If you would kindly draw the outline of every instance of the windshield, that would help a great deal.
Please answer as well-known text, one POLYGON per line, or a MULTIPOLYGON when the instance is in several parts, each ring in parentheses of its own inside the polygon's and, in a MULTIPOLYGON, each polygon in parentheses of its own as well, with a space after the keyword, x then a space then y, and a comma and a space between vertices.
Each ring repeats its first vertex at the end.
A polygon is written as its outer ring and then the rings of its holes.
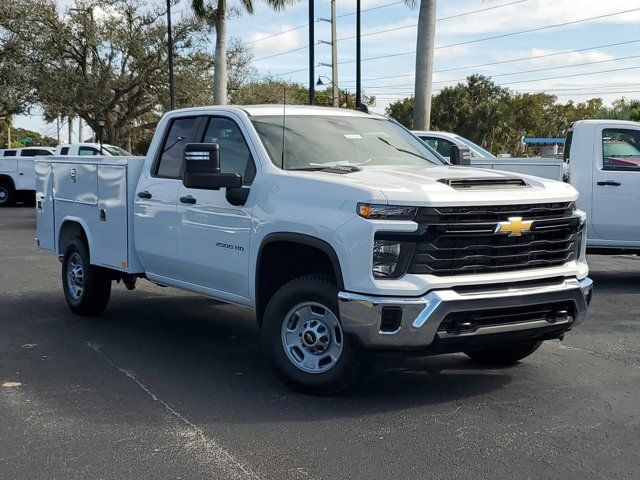
POLYGON ((495 156, 489 152, 478 145, 467 139, 463 137, 459 136, 455 136, 456 139, 473 149, 480 153, 483 157, 490 158, 495 158, 495 156))
POLYGON ((350 167, 384 165, 440 165, 444 163, 429 148, 402 127, 386 119, 370 117, 319 115, 286 115, 284 129, 284 153, 282 148, 283 138, 283 116, 253 116, 252 121, 273 163, 287 170, 318 170, 336 167, 350 167))
POLYGON ((132 154, 123 149, 119 147, 113 146, 103 145, 103 149, 113 156, 131 156, 132 154))

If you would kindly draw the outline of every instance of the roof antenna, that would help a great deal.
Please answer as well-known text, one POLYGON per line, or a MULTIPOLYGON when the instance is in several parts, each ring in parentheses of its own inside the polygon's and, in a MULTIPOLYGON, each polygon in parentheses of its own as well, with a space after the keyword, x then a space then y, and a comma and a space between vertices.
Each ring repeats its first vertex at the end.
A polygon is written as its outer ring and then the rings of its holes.
POLYGON ((281 170, 285 170, 284 166, 285 152, 285 130, 286 108, 286 90, 287 84, 286 86, 286 82, 283 87, 283 102, 282 125, 282 141, 281 164, 281 170))

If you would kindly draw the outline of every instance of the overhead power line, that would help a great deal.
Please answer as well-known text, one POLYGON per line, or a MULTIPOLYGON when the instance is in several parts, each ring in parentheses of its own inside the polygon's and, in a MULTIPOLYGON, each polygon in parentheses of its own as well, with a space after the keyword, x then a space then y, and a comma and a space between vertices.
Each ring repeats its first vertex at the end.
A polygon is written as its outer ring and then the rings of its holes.
MULTIPOLYGON (((263 37, 246 42, 246 43, 251 44, 257 43, 268 39, 298 30, 309 26, 309 22, 301 25, 273 34, 263 37)), ((361 10, 363 11, 360 12, 364 13, 369 11, 376 10, 389 7, 390 6, 397 5, 401 3, 406 3, 404 1, 400 1, 361 10)), ((356 12, 350 12, 342 15, 338 15, 337 18, 343 17, 351 15, 355 15, 356 12)), ((319 21, 318 19, 313 23, 318 23, 319 21)), ((522 1, 527 1, 525 0, 519 0, 522 1)))
MULTIPOLYGON (((491 78, 515 75, 560 69, 605 63, 640 58, 640 55, 633 55, 624 57, 573 64, 550 67, 513 72, 490 75, 491 78)), ((414 83, 407 83, 405 84, 381 85, 371 85, 366 88, 388 88, 412 86, 414 83)), ((465 81, 467 78, 460 78, 458 79, 450 79, 434 81, 433 83, 444 83, 465 81)))
MULTIPOLYGON (((469 65, 445 69, 434 70, 434 73, 441 73, 460 70, 464 70, 488 66, 492 66, 529 60, 552 57, 581 52, 602 48, 625 45, 640 42, 640 39, 629 41, 600 45, 585 48, 569 50, 564 51, 526 57, 522 57, 501 61, 492 62, 480 64, 469 65)), ((388 79, 416 76, 414 73, 379 77, 374 77, 363 79, 363 81, 368 81, 388 79)))
MULTIPOLYGON (((442 21, 457 18, 474 14, 486 11, 502 8, 513 5, 525 2, 530 0, 518 0, 512 2, 494 6, 461 13, 445 17, 437 18, 436 17, 436 21, 442 21)), ((406 25, 383 30, 368 33, 361 35, 362 37, 371 36, 394 31, 416 27, 418 23, 413 23, 415 24, 406 25)), ((337 39, 338 41, 352 39, 356 36, 348 36, 337 39)))
MULTIPOLYGON (((631 10, 620 11, 608 14, 602 15, 566 22, 513 32, 461 42, 437 46, 433 49, 441 49, 448 48, 487 41, 540 31, 596 20, 624 14, 637 11, 640 11, 640 8, 630 9, 631 10)), ((361 61, 369 61, 400 56, 412 54, 415 54, 415 50, 402 52, 366 58, 361 61)), ((347 60, 338 63, 344 64, 356 62, 354 60, 347 60)), ((382 31, 377 33, 383 33, 382 31)))

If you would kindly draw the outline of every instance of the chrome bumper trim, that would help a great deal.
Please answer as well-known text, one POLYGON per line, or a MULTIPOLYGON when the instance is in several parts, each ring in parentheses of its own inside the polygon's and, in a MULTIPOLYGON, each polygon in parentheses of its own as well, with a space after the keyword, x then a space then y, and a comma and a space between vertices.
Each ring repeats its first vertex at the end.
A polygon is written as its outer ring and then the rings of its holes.
POLYGON ((573 326, 579 324, 584 318, 591 295, 593 281, 588 278, 581 279, 568 278, 559 283, 533 286, 498 288, 489 286, 471 291, 456 291, 452 289, 434 290, 420 297, 380 297, 341 291, 338 296, 340 313, 343 329, 346 333, 355 335, 365 347, 411 348, 430 345, 436 337, 447 338, 509 332, 561 325, 573 326), (479 328, 475 331, 457 334, 438 333, 437 329, 442 321, 449 313, 456 312, 539 304, 557 301, 573 301, 575 305, 575 316, 552 323, 544 321, 518 322, 479 328), (382 309, 389 306, 399 307, 403 310, 400 328, 392 332, 380 331, 382 309))

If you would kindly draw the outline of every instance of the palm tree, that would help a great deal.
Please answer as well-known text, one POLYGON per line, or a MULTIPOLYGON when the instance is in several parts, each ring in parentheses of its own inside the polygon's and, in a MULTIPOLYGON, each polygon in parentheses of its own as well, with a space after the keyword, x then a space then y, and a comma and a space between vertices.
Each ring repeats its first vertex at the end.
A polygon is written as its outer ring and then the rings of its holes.
MULTIPOLYGON (((414 115, 413 128, 417 130, 428 130, 430 122, 434 51, 436 10, 436 0, 420 0, 416 47, 415 81, 414 94, 414 115)), ((405 0, 408 6, 415 8, 419 0, 405 0)))
MULTIPOLYGON (((226 55, 227 51, 226 46, 226 17, 228 9, 227 0, 215 0, 213 5, 208 4, 206 0, 191 0, 191 6, 197 17, 204 20, 215 29, 216 33, 215 53, 214 62, 214 104, 219 105, 226 105, 227 101, 227 62, 226 55)), ((294 3, 297 0, 262 0, 276 11, 284 9, 286 5, 294 3)), ((254 13, 254 0, 239 0, 241 7, 250 15, 254 13)))

